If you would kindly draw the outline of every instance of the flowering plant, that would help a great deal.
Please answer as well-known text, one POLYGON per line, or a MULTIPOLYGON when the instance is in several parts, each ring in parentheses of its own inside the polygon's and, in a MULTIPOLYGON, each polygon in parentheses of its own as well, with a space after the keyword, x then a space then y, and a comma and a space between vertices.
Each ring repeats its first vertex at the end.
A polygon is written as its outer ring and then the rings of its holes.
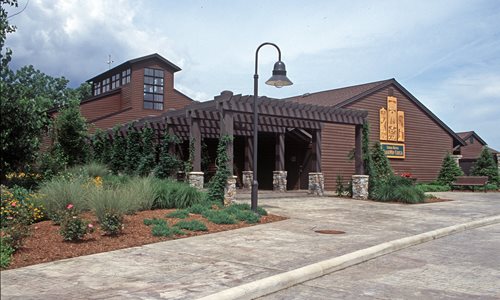
POLYGON ((0 194, 1 203, 0 208, 0 220, 3 228, 14 222, 20 222, 28 224, 43 220, 45 216, 43 208, 41 204, 38 204, 36 200, 38 196, 37 194, 33 194, 22 188, 16 188, 10 189, 2 185, 0 194))
POLYGON ((73 209, 75 207, 71 203, 66 206, 66 212, 63 217, 61 225, 60 233, 65 241, 78 241, 83 239, 85 235, 94 231, 94 225, 87 221, 83 219, 76 215, 73 209))
POLYGON ((399 175, 402 177, 407 178, 411 178, 412 176, 413 175, 409 172, 404 172, 399 175))

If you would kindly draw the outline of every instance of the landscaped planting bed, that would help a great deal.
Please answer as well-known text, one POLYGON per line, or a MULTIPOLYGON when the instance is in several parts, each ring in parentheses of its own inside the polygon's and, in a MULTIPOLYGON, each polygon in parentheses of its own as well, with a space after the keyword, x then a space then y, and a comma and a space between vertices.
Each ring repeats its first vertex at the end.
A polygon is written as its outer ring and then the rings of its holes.
MULTIPOLYGON (((32 233, 24 242, 24 246, 15 252, 8 269, 17 268, 47 262, 68 258, 126 248, 163 241, 207 234, 256 225, 240 221, 235 224, 215 224, 198 214, 189 214, 186 219, 167 218, 166 215, 175 211, 175 209, 160 209, 137 212, 133 215, 124 215, 124 227, 121 234, 116 236, 103 235, 102 231, 97 224, 97 218, 88 212, 84 213, 81 216, 96 225, 94 232, 86 235, 82 241, 74 242, 65 242, 59 233, 60 227, 49 220, 36 223, 31 225, 32 233), (170 237, 157 237, 152 235, 150 226, 144 225, 144 219, 164 219, 171 228, 180 221, 198 220, 207 226, 208 231, 192 231, 181 229, 186 235, 174 235, 170 237)), ((276 215, 261 216, 260 224, 278 221, 287 219, 276 215)))

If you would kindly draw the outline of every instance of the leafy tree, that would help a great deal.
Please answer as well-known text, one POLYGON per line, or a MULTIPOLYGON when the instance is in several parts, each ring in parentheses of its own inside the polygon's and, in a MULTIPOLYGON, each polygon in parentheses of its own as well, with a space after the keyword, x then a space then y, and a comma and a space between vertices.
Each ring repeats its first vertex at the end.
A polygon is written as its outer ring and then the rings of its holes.
POLYGON ((127 146, 126 155, 126 172, 131 175, 135 174, 138 168, 138 164, 141 159, 142 150, 142 146, 141 133, 137 131, 132 122, 128 127, 126 141, 127 146))
POLYGON ((492 154, 487 147, 483 147, 483 148, 479 157, 473 166, 471 171, 471 175, 478 176, 488 176, 488 182, 495 184, 500 184, 500 178, 497 165, 496 164, 492 154))
POLYGON ((112 147, 110 164, 109 166, 111 170, 115 175, 125 170, 126 166, 126 161, 124 153, 126 153, 127 147, 127 143, 125 139, 121 133, 119 127, 115 127, 114 130, 112 147))
POLYGON ((176 136, 165 134, 162 140, 162 143, 160 155, 159 162, 157 166, 154 170, 155 176, 159 178, 166 178, 171 176, 180 168, 181 162, 177 157, 168 151, 173 143, 175 145, 179 143, 179 139, 176 136))
POLYGON ((231 175, 227 166, 229 158, 227 154, 227 146, 232 140, 232 136, 225 135, 220 138, 217 149, 216 167, 217 169, 215 174, 209 183, 208 198, 210 201, 214 201, 224 203, 224 192, 227 182, 228 176, 231 175))
POLYGON ((92 136, 91 138, 92 152, 92 159, 97 162, 102 163, 107 163, 107 160, 104 160, 103 155, 106 147, 105 142, 107 140, 105 134, 102 130, 98 128, 92 136))
POLYGON ((463 174, 462 170, 460 168, 450 154, 451 153, 447 153, 443 160, 441 169, 438 176, 437 180, 440 184, 444 185, 448 185, 455 181, 457 176, 462 176, 463 174))
POLYGON ((55 142, 59 146, 63 153, 67 158, 68 165, 71 166, 77 164, 82 164, 86 162, 88 157, 89 151, 87 126, 85 118, 80 114, 79 103, 74 102, 70 105, 60 110, 54 122, 55 142))
POLYGON ((142 133, 142 154, 137 171, 141 176, 146 176, 150 174, 155 164, 155 160, 156 156, 154 143, 153 139, 154 137, 154 133, 153 129, 148 125, 150 124, 145 124, 142 133))
POLYGON ((376 142, 373 146, 372 148, 371 155, 373 162, 374 171, 376 175, 377 179, 382 179, 387 178, 392 175, 393 175, 393 172, 388 159, 385 154, 381 146, 380 142, 376 142))

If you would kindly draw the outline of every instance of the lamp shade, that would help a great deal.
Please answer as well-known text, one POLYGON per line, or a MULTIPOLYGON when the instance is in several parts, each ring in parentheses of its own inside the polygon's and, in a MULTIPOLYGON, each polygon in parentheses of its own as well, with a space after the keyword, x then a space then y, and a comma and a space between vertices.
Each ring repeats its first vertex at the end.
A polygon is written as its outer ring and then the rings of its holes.
POLYGON ((281 61, 279 61, 274 64, 273 74, 271 78, 265 82, 266 84, 274 86, 278 88, 285 86, 288 86, 294 84, 287 78, 286 73, 286 69, 285 64, 281 61))

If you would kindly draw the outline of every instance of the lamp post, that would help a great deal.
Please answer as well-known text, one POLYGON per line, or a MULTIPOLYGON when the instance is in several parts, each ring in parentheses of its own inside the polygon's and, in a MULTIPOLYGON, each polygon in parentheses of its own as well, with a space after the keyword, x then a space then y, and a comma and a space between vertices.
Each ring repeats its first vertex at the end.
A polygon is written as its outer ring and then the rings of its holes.
POLYGON ((275 47, 278 52, 278 61, 274 65, 272 77, 264 83, 279 88, 293 84, 286 76, 286 71, 285 64, 281 60, 281 52, 278 46, 273 43, 266 42, 257 47, 255 55, 255 70, 254 79, 253 118, 253 179, 251 193, 251 209, 256 213, 258 201, 258 189, 257 170, 258 148, 258 112, 257 108, 258 88, 258 54, 260 49, 264 46, 269 45, 275 47))

